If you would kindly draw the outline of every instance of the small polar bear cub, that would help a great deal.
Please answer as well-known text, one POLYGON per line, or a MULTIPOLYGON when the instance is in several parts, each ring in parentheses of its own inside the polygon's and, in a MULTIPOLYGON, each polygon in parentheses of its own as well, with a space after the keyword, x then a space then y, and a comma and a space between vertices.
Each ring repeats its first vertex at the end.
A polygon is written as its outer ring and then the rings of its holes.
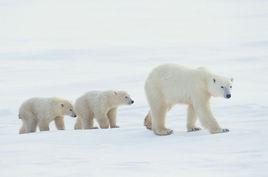
POLYGON ((200 121, 204 128, 208 129, 212 133, 228 132, 228 129, 222 129, 217 122, 212 113, 210 107, 210 101, 211 96, 218 97, 223 97, 227 99, 231 98, 231 92, 233 80, 232 78, 228 78, 211 73, 206 68, 191 69, 175 64, 165 64, 159 66, 152 70, 147 79, 145 85, 145 91, 150 108, 149 112, 145 118, 144 124, 148 129, 152 129, 156 135, 169 135, 173 133, 173 131, 165 127, 165 120, 166 114, 174 105, 179 103, 188 105, 187 118, 187 131, 194 131, 201 130, 195 124, 198 116, 200 121))
POLYGON ((93 126, 94 122, 93 118, 95 118, 101 128, 115 128, 119 128, 116 123, 117 110, 118 106, 125 105, 130 105, 134 103, 134 102, 126 91, 114 91, 111 90, 107 91, 94 91, 88 92, 77 99, 74 106, 76 112, 78 116, 74 129, 93 129, 98 128, 93 126))
POLYGON ((49 123, 53 121, 54 121, 56 126, 58 130, 63 130, 65 129, 64 120, 64 115, 67 115, 72 117, 76 117, 72 104, 68 101, 64 99, 54 97, 50 98, 40 98, 36 97, 27 100, 23 103, 19 109, 19 119, 21 119, 23 124, 19 132, 20 134, 34 132, 36 131, 37 126, 39 127, 40 131, 48 131, 49 129, 49 123))

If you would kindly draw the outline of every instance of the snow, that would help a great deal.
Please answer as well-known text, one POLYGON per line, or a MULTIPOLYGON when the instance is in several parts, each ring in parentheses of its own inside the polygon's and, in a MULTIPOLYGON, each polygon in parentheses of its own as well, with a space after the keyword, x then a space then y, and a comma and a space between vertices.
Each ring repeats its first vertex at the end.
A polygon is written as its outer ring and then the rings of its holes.
POLYGON ((125 176, 132 177, 142 176, 147 177, 167 176, 202 177, 250 177, 254 176, 267 177, 268 156, 267 125, 268 105, 267 101, 268 95, 268 49, 268 2, 263 0, 239 0, 229 1, 223 0, 177 1, 173 0, 165 1, 139 0, 135 1, 79 0, 74 1, 6 0, 0 0, 0 99, 0 177, 34 176, 69 177, 125 176), (167 127, 172 128, 175 132, 172 136, 158 137, 143 127, 143 120, 149 108, 143 90, 144 81, 149 71, 154 67, 164 63, 176 63, 192 67, 206 66, 214 72, 235 78, 232 99, 212 98, 212 111, 222 127, 231 129, 229 133, 211 135, 206 130, 190 133, 186 132, 186 108, 183 104, 175 107, 167 114, 167 127), (66 116, 66 131, 58 131, 52 123, 50 131, 19 135, 18 133, 21 123, 17 116, 19 106, 25 99, 35 96, 57 96, 66 98, 72 101, 88 90, 120 89, 127 90, 135 101, 134 105, 120 108, 118 114, 119 129, 97 130, 72 130, 76 119, 66 116))

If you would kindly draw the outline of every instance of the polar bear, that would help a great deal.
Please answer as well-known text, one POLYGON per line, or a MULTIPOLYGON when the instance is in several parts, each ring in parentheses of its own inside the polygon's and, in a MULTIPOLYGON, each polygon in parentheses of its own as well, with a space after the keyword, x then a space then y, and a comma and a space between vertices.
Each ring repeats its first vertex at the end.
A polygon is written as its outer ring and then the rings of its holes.
POLYGON ((93 123, 93 118, 95 118, 101 128, 109 128, 109 124, 111 129, 112 128, 117 128, 120 126, 117 126, 116 121, 117 110, 118 106, 123 105, 130 105, 134 103, 134 102, 126 91, 115 91, 109 90, 107 91, 92 91, 88 92, 77 99, 74 106, 76 112, 78 116, 74 129, 93 129, 98 128, 93 126, 94 122, 93 123))
POLYGON ((21 119, 23 124, 19 132, 20 134, 34 132, 36 131, 37 126, 39 126, 40 131, 48 131, 49 129, 49 122, 54 121, 56 126, 58 130, 63 130, 65 129, 64 120, 63 121, 64 115, 68 115, 72 117, 76 117, 72 104, 68 101, 64 99, 54 97, 50 98, 45 98, 35 97, 25 101, 21 106, 19 110, 19 119, 21 119))
POLYGON ((232 78, 228 78, 214 74, 209 71, 205 68, 190 69, 176 64, 165 64, 159 66, 152 70, 145 83, 145 91, 150 108, 149 112, 145 118, 144 124, 148 129, 152 129, 156 135, 169 135, 173 133, 173 131, 165 127, 165 118, 166 114, 172 107, 174 105, 179 103, 188 105, 187 118, 187 131, 194 131, 201 130, 195 124, 198 116, 202 126, 210 131, 210 133, 215 133, 228 132, 228 129, 223 129, 219 126, 210 109, 210 101, 211 96, 218 97, 223 97, 227 99, 231 98, 231 92, 233 80, 232 78))

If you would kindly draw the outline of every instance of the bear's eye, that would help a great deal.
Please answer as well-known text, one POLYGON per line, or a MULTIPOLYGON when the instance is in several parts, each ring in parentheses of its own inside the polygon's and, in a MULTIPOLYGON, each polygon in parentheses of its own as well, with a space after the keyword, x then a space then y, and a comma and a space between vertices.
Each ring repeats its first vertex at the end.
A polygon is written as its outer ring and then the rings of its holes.
POLYGON ((72 109, 69 110, 72 111, 72 109))
POLYGON ((229 87, 232 88, 232 86, 229 87))
POLYGON ((128 99, 128 96, 125 96, 125 99, 128 99))
POLYGON ((224 88, 222 85, 221 88, 224 88))

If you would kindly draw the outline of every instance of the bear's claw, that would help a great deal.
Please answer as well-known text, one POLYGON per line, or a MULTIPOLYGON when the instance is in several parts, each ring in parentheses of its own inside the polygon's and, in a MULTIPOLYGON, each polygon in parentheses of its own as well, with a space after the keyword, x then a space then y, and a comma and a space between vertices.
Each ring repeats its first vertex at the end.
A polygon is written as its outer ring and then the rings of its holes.
POLYGON ((110 127, 112 128, 121 128, 117 125, 113 126, 110 127))
POLYGON ((188 132, 200 131, 202 129, 198 127, 193 127, 195 128, 188 129, 188 132))
POLYGON ((156 130, 153 132, 157 135, 162 136, 170 135, 173 134, 173 130, 169 129, 164 129, 162 130, 156 130))
POLYGON ((210 133, 214 134, 221 133, 225 133, 229 132, 229 129, 216 129, 218 130, 210 131, 210 133))
POLYGON ((145 127, 149 130, 152 130, 152 128, 148 126, 145 127))
POLYGON ((224 133, 231 131, 228 129, 222 129, 221 132, 224 133))
POLYGON ((98 127, 92 127, 89 129, 98 129, 98 127))
POLYGON ((149 130, 150 130, 152 129, 152 125, 151 118, 147 115, 145 119, 144 120, 144 126, 149 130))

